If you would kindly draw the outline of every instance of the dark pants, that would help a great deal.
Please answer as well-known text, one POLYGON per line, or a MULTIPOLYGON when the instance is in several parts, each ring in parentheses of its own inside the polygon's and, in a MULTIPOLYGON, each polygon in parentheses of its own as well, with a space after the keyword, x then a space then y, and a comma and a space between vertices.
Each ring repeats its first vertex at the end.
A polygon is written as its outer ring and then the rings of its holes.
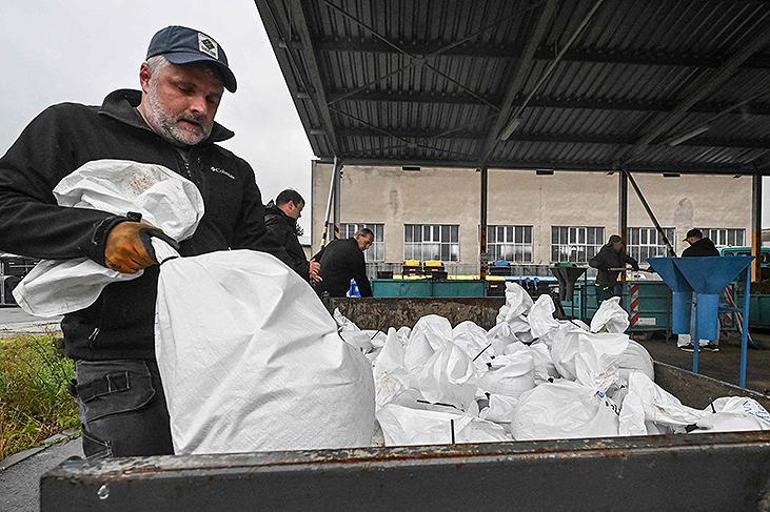
POLYGON ((141 360, 121 360, 93 361, 77 360, 76 365, 77 385, 76 392, 83 430, 83 451, 87 457, 108 456, 138 456, 174 454, 165 399, 156 362, 141 360))
POLYGON ((617 296, 622 296, 622 285, 602 285, 597 283, 595 286, 596 296, 597 302, 597 306, 607 299, 617 296))

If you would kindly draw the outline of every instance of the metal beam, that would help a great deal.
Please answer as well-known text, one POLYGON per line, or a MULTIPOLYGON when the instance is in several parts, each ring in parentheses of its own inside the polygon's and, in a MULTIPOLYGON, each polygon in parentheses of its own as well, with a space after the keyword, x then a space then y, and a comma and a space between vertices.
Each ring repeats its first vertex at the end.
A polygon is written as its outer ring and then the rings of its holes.
POLYGON ((489 257, 487 249, 487 233, 488 211, 488 167, 482 167, 479 169, 480 175, 480 226, 479 241, 480 279, 485 281, 486 279, 489 257))
MULTIPOLYGON (((623 248, 623 253, 625 254, 627 250, 628 230, 628 177, 626 171, 620 170, 618 174, 618 224, 619 234, 626 244, 623 248)), ((621 273, 621 280, 624 284, 626 281, 626 272, 624 269, 621 273)), ((625 268, 625 263, 622 267, 625 268)))
MULTIPOLYGON (((345 101, 381 103, 387 102, 432 105, 439 104, 449 104, 482 107, 480 102, 467 94, 402 91, 362 91, 353 95, 347 90, 329 91, 329 98, 332 103, 343 97, 345 101)), ((616 100, 611 98, 592 98, 588 97, 566 98, 542 97, 535 96, 529 103, 529 107, 623 111, 654 112, 670 112, 675 106, 675 102, 657 101, 616 100)), ((770 103, 749 102, 740 109, 735 109, 728 112, 737 115, 770 115, 770 103)), ((690 112, 720 114, 731 107, 730 103, 701 102, 691 107, 690 112)), ((500 104, 502 98, 486 96, 486 100, 491 103, 500 104)), ((513 100, 513 107, 523 104, 523 97, 518 97, 513 100)))
POLYGON ((547 0, 541 11, 536 24, 533 28, 521 55, 515 62, 516 63, 511 75, 512 79, 508 87, 500 110, 494 122, 487 133, 486 140, 479 155, 481 162, 485 165, 495 146, 501 132, 509 121, 510 116, 514 109, 513 101, 521 92, 522 87, 529 76, 535 52, 545 34, 547 28, 550 24, 556 10, 557 0, 547 0))
MULTIPOLYGON (((641 161, 627 163, 624 168, 630 172, 643 173, 651 173, 676 172, 681 174, 702 175, 752 175, 755 171, 754 166, 741 164, 712 164, 688 161, 666 162, 646 162, 641 161)), ((490 161, 486 167, 493 169, 500 169, 514 172, 546 169, 560 171, 583 172, 607 172, 618 167, 615 162, 608 161, 604 162, 592 161, 568 161, 522 160, 511 159, 503 161, 490 161)), ((477 168, 478 161, 469 159, 443 159, 428 158, 423 155, 407 155, 402 158, 384 157, 374 157, 369 154, 352 153, 344 156, 345 165, 386 166, 417 165, 427 167, 443 167, 469 169, 477 168)), ((328 156, 320 158, 322 162, 330 162, 332 157, 328 156)), ((766 169, 764 175, 770 175, 770 169, 766 169)))
MULTIPOLYGON (((403 127, 404 128, 389 128, 385 130, 378 130, 371 128, 339 128, 338 137, 362 137, 391 136, 398 139, 458 139, 479 141, 484 140, 485 133, 476 130, 464 129, 446 133, 442 135, 433 131, 403 127)), ((591 144, 632 145, 636 139, 635 137, 606 134, 554 133, 536 133, 516 132, 509 137, 508 142, 541 142, 591 144)), ((721 139, 705 136, 698 136, 683 142, 678 146, 712 147, 758 149, 770 148, 770 139, 721 139)))
POLYGON ((682 100, 666 115, 661 119, 653 119, 650 123, 648 129, 635 143, 636 148, 649 144, 676 126, 693 106, 714 91, 733 76, 738 69, 752 56, 770 44, 770 23, 767 23, 751 41, 744 45, 719 68, 715 71, 704 74, 705 79, 698 82, 681 96, 682 100))
MULTIPOLYGON (((643 50, 633 50, 621 51, 616 48, 585 48, 573 48, 565 53, 562 61, 573 62, 622 64, 711 68, 718 68, 729 56, 719 53, 709 54, 666 52, 659 52, 643 50)), ((441 53, 448 56, 486 58, 519 59, 524 49, 518 45, 503 43, 466 43, 441 53)), ((326 52, 396 54, 393 48, 373 38, 323 39, 317 42, 318 50, 326 52)), ((438 44, 407 44, 402 47, 412 54, 431 54, 446 44, 438 44)), ((758 55, 747 60, 743 67, 751 69, 770 69, 770 55, 758 55)), ((538 60, 551 60, 558 50, 546 45, 540 45, 535 49, 534 58, 538 60)))
POLYGON ((763 178, 758 172, 752 176, 752 222, 751 245, 751 253, 754 258, 751 271, 751 279, 752 283, 756 283, 762 280, 761 269, 762 258, 761 254, 762 240, 763 183, 763 178))
POLYGON ((631 173, 626 170, 621 172, 625 173, 635 192, 662 240, 667 248, 668 256, 672 257, 676 257, 676 254, 672 245, 668 239, 665 233, 654 214, 649 204, 637 184, 631 173))
POLYGON ((307 91, 312 90, 315 97, 314 102, 327 131, 326 136, 334 153, 339 154, 339 147, 335 131, 335 126, 331 116, 316 53, 312 36, 308 27, 305 5, 309 0, 289 0, 289 4, 293 17, 294 24, 299 34, 300 40, 303 46, 302 53, 305 63, 305 68, 312 85, 307 91))

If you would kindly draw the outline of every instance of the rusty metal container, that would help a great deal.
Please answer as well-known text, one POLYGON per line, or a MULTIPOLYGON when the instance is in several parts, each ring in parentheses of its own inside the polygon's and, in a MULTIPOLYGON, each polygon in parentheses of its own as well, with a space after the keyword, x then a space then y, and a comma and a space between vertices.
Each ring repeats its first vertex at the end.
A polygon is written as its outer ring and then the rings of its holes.
MULTIPOLYGON (((755 510, 770 511, 770 431, 750 432, 415 447, 130 458, 96 461, 68 460, 41 478, 41 510, 67 512, 149 510, 185 511, 284 510, 374 511, 521 510, 576 511, 618 510, 631 511, 678 511, 755 510)), ((490 328, 502 299, 376 299, 336 300, 330 303, 363 328, 411 325, 423 314, 436 313, 447 317, 455 324, 468 319, 490 328)), ((714 396, 749 395, 770 409, 768 396, 664 364, 655 363, 656 382, 691 407, 704 408, 714 396)))

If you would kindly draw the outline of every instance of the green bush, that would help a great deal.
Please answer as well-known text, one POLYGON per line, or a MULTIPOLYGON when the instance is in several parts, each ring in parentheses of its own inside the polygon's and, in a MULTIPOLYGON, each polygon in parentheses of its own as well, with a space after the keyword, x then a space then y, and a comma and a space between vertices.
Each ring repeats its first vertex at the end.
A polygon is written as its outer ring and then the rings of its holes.
POLYGON ((0 459, 24 449, 38 445, 47 438, 65 429, 79 426, 77 405, 67 390, 67 384, 74 375, 74 367, 72 361, 64 357, 57 348, 57 339, 52 335, 22 335, 0 340, 0 459))

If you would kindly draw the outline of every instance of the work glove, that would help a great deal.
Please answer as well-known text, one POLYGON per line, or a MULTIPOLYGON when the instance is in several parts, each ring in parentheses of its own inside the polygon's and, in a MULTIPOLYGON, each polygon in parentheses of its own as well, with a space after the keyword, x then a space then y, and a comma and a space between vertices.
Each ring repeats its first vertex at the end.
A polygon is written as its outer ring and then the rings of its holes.
POLYGON ((154 236, 169 242, 172 246, 177 247, 176 242, 166 235, 159 229, 147 223, 141 222, 125 221, 117 224, 110 230, 106 240, 104 254, 106 266, 121 273, 135 273, 150 266, 157 264, 154 251, 149 239, 154 236))
POLYGON ((320 263, 312 259, 309 263, 309 272, 310 282, 313 284, 318 284, 322 279, 319 274, 320 270, 320 263))

